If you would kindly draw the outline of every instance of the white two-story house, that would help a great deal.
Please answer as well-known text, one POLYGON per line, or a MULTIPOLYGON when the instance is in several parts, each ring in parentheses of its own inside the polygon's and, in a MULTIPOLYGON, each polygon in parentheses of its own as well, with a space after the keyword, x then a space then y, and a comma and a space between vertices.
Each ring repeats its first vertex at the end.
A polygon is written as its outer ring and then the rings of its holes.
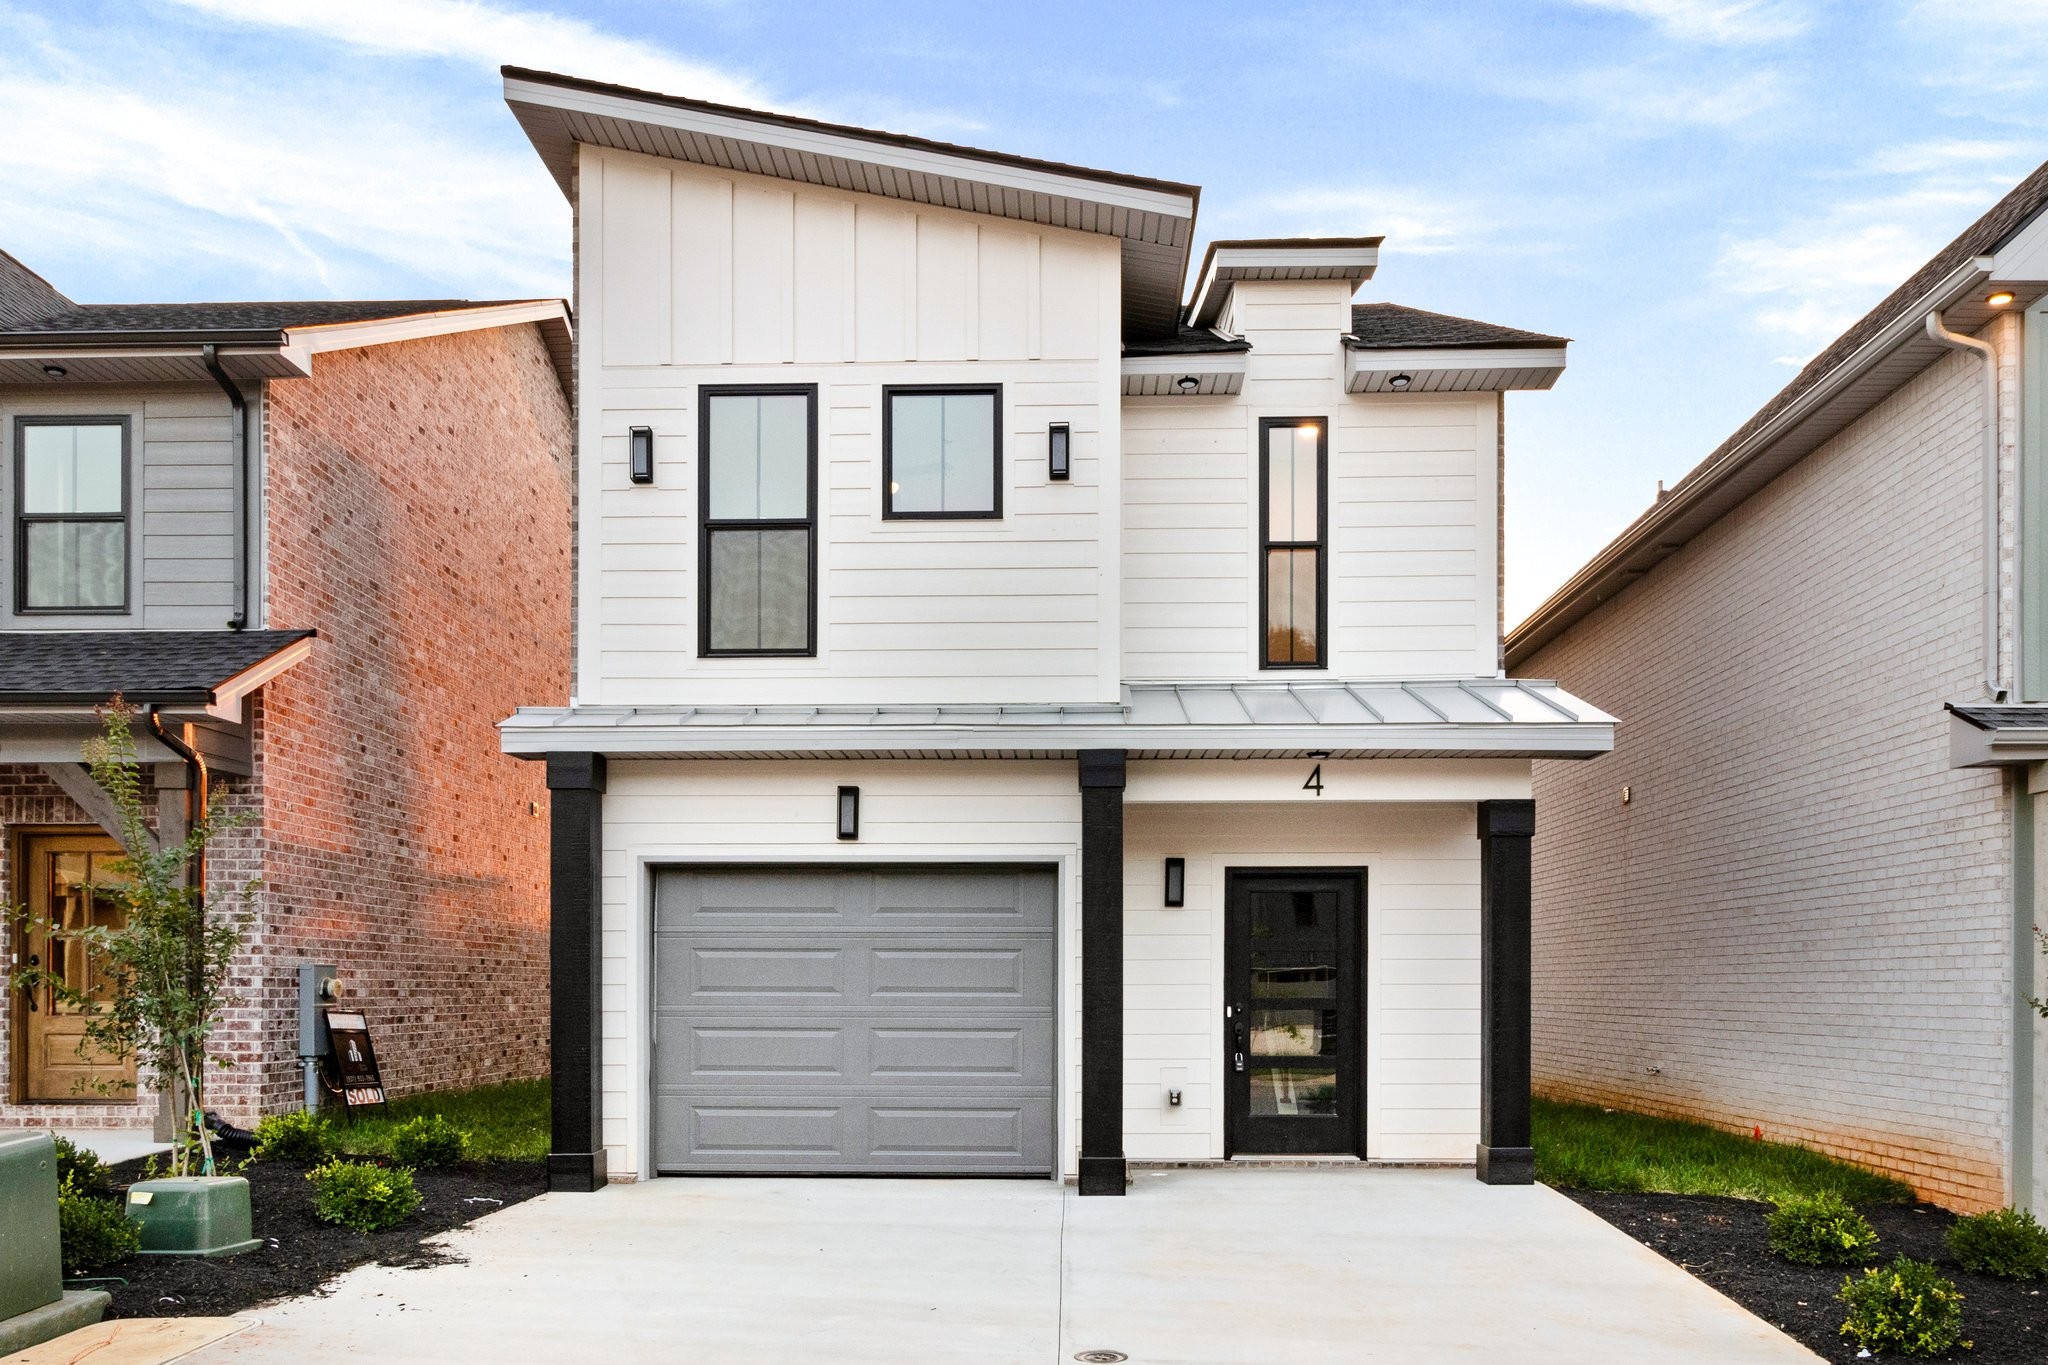
POLYGON ((521 710, 501 727, 507 752, 545 761, 552 798, 554 1186, 697 1172, 1040 1174, 1120 1195, 1128 1164, 1296 1155, 1335 1160, 1473 1162, 1494 1183, 1528 1180, 1530 760, 1607 751, 1613 720, 1549 684, 1505 679, 1500 664, 1502 393, 1550 387, 1565 365, 1564 340, 1353 297, 1376 270, 1378 237, 1220 242, 1192 261, 1197 188, 508 68, 507 101, 575 210, 579 320, 573 703, 521 710))

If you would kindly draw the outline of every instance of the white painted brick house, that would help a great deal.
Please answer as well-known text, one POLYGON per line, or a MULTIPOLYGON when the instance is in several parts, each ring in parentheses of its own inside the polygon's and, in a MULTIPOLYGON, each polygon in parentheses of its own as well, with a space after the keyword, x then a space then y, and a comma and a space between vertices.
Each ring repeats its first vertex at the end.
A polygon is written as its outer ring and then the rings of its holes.
POLYGON ((1697 1118, 1813 1145, 1901 1175, 1926 1196, 1963 1209, 2018 1203, 2048 1212, 2045 1091, 2034 1083, 2045 1034, 2026 997, 2039 994, 2035 854, 2048 677, 2048 546, 2041 294, 2048 285, 2048 167, 2043 167, 1810 364, 1786 389, 1508 636, 1510 668, 1559 681, 1629 719, 1612 756, 1596 767, 1536 764, 1543 827, 1535 841, 1535 1082, 1538 1092, 1697 1118))
POLYGON ((566 1189, 682 1171, 1077 1175, 1084 1193, 1123 1193, 1126 1162, 1280 1154, 1476 1163, 1491 1182, 1528 1180, 1526 888, 1531 758, 1604 752, 1613 722, 1553 687, 1502 678, 1498 594, 1502 392, 1550 386, 1565 363, 1562 339, 1352 299, 1376 268, 1379 238, 1217 242, 1188 279, 1196 188, 508 69, 507 100, 576 211, 579 403, 575 694, 568 708, 523 709, 501 727, 506 751, 546 761, 553 801, 554 1185, 566 1189))

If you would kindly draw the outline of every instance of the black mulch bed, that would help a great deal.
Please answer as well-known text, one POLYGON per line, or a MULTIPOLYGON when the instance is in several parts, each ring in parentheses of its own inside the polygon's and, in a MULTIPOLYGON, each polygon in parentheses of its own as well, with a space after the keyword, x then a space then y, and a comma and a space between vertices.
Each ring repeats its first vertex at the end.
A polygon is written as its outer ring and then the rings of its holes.
MULTIPOLYGON (((261 1161, 240 1172, 251 1183, 252 1235, 265 1239, 265 1245, 238 1256, 217 1258, 141 1257, 99 1273, 128 1281, 97 1285, 113 1293, 109 1318, 230 1314, 274 1300, 319 1292, 336 1275, 362 1263, 421 1268, 456 1261, 461 1257, 422 1244, 438 1234, 537 1195, 545 1189, 544 1162, 472 1162, 450 1170, 416 1172, 415 1183, 425 1201, 421 1209, 396 1227, 369 1236, 316 1220, 305 1165, 261 1161)), ((144 1178, 139 1160, 114 1168, 117 1185, 144 1178)))
MULTIPOLYGON (((1767 1253, 1765 1220, 1768 1205, 1722 1197, 1565 1191, 1568 1196, 1831 1361, 1855 1362, 1859 1346, 1838 1332, 1846 1311, 1834 1298, 1848 1270, 1795 1265, 1767 1253)), ((1944 1239, 1955 1216, 1931 1205, 1866 1206, 1861 1209, 1880 1236, 1878 1265, 1900 1254, 1935 1263, 1963 1292, 1964 1335, 1975 1348, 1956 1351, 1951 1358, 1981 1365, 2041 1365, 2048 1360, 2048 1280, 2011 1281, 1964 1271, 1948 1254, 1944 1239)))

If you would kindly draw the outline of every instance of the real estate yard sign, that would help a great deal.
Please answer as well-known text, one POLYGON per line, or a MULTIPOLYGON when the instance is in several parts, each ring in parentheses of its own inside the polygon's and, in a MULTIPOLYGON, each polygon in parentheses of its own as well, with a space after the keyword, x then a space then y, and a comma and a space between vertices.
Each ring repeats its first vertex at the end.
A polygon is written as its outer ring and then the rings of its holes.
POLYGON ((365 1016, 360 1012, 325 1011, 330 1043, 330 1059, 335 1072, 333 1080, 349 1108, 384 1104, 386 1097, 365 1016))

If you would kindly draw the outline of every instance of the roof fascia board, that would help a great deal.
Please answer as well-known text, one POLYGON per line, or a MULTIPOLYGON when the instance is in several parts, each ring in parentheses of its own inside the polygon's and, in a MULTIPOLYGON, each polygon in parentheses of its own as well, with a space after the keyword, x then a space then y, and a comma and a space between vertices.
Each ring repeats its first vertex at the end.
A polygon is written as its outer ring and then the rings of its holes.
POLYGON ((1222 247, 1214 246, 1206 253, 1188 312, 1190 323, 1199 326, 1211 325, 1224 307, 1238 270, 1301 267, 1341 270, 1348 268, 1355 284, 1371 279, 1377 270, 1378 246, 1334 246, 1326 244, 1305 244, 1300 246, 1222 247))
POLYGON ((1927 313, 1945 309, 1988 280, 1995 258, 1982 255, 1963 263, 1756 432, 1710 467, 1690 474, 1621 533, 1507 635, 1504 649, 1507 666, 1514 669, 1602 602, 1599 590, 1628 571, 1629 563, 1646 548, 1674 544, 1667 538, 1672 525, 1698 510, 1730 480, 1830 403, 1834 397, 1901 345, 1923 335, 1927 313))
POLYGON ((544 299, 457 310, 448 310, 363 321, 290 327, 283 333, 287 349, 313 354, 520 324, 557 322, 566 327, 571 326, 566 306, 560 299, 544 299))
POLYGON ((669 754, 681 757, 738 752, 813 752, 903 750, 966 754, 1025 749, 1066 751, 1095 748, 1240 751, 1350 749, 1391 752, 1522 754, 1552 758, 1591 757, 1612 750, 1615 725, 1601 722, 1512 723, 1348 726, 1270 725, 1225 727, 1108 725, 884 726, 586 726, 573 723, 535 726, 514 721, 501 724, 501 748, 509 755, 531 757, 554 751, 669 754))
POLYGON ((1127 357, 1121 360, 1121 373, 1126 376, 1157 375, 1245 373, 1247 366, 1248 351, 1233 350, 1229 351, 1183 353, 1168 355, 1127 357))
POLYGON ((1006 189, 1080 200, 1170 217, 1193 218, 1195 194, 1152 189, 990 161, 956 153, 901 146, 818 129, 796 127, 707 110, 681 108, 652 101, 570 88, 509 76, 504 79, 506 99, 549 108, 654 125, 678 131, 784 148, 796 153, 878 165, 897 170, 981 182, 1006 189))
POLYGON ((311 652, 316 636, 309 635, 287 645, 273 654, 218 684, 212 691, 205 708, 208 715, 231 724, 240 724, 243 717, 243 700, 256 689, 303 661, 311 652))
POLYGON ((1565 368, 1567 351, 1565 347, 1524 348, 1465 347, 1376 349, 1347 346, 1347 371, 1352 373, 1388 369, 1419 370, 1510 369, 1515 368, 1538 369, 1565 368))

